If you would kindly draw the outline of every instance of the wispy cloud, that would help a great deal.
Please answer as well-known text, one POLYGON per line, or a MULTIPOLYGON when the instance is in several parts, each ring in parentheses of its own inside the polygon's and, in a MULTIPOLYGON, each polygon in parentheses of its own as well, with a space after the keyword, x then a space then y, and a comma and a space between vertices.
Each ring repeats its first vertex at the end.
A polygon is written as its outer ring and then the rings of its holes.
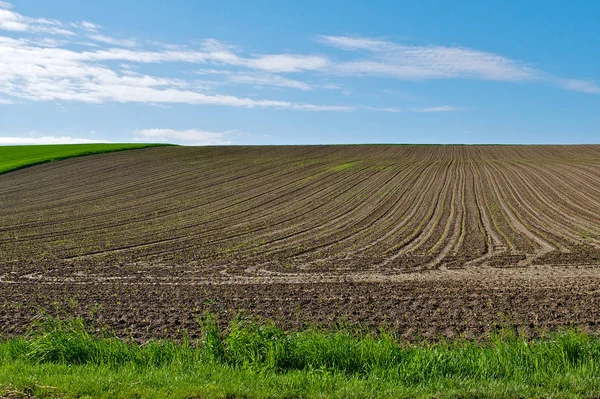
POLYGON ((79 21, 81 22, 71 23, 71 26, 82 29, 92 32, 94 32, 98 31, 101 27, 100 25, 87 21, 79 21))
POLYGON ((24 16, 7 8, 0 8, 0 30, 19 32, 24 32, 43 33, 63 35, 74 35, 74 32, 64 29, 62 23, 56 20, 41 18, 32 18, 24 16))
POLYGON ((279 75, 267 74, 262 74, 258 75, 256 74, 239 73, 235 74, 228 74, 226 80, 231 83, 253 85, 257 87, 271 86, 274 87, 290 88, 302 90, 310 90, 313 88, 310 84, 297 80, 284 77, 279 75))
POLYGON ((463 107, 449 106, 445 105, 447 106, 428 107, 420 108, 412 108, 413 112, 425 112, 423 113, 432 112, 448 112, 463 111, 466 109, 463 107))
POLYGON ((67 136, 37 136, 28 135, 24 136, 0 136, 0 145, 30 145, 53 144, 78 144, 101 143, 107 143, 108 141, 95 140, 82 138, 78 138, 67 136))
POLYGON ((356 52, 361 55, 358 59, 332 64, 332 72, 344 75, 383 76, 406 80, 424 80, 458 78, 513 82, 540 81, 554 84, 564 89, 588 93, 600 93, 600 87, 593 81, 560 78, 535 68, 531 65, 492 53, 461 47, 429 46, 413 46, 394 43, 390 41, 359 37, 339 36, 318 36, 317 41, 336 48, 356 52))
MULTIPOLYGON (((306 83, 279 75, 284 72, 314 71, 323 67, 328 61, 322 57, 310 55, 278 54, 243 56, 236 53, 234 47, 214 39, 203 40, 194 48, 170 45, 152 51, 142 49, 108 48, 104 45, 135 48, 138 44, 135 39, 119 39, 99 33, 100 26, 88 21, 72 22, 69 26, 85 31, 82 35, 102 45, 97 49, 83 51, 74 49, 70 44, 81 44, 82 41, 62 42, 49 37, 26 37, 18 38, 0 37, 0 93, 8 97, 5 102, 17 98, 29 101, 72 101, 92 103, 115 102, 127 103, 132 102, 145 103, 153 105, 182 103, 204 105, 216 105, 251 108, 269 108, 306 111, 353 111, 353 106, 300 103, 290 101, 254 98, 210 92, 206 90, 209 86, 181 78, 160 77, 116 67, 108 61, 116 61, 121 64, 178 63, 204 64, 219 67, 227 66, 237 68, 236 74, 230 77, 230 83, 263 86, 274 86, 306 90, 311 87, 306 83), (250 74, 243 70, 257 70, 260 74, 250 74)), ((61 21, 39 18, 31 18, 10 10, 7 3, 0 11, 0 29, 24 33, 39 33, 82 36, 66 29, 61 21)))
POLYGON ((265 55, 250 59, 243 59, 241 65, 243 65, 257 69, 273 72, 290 72, 311 71, 322 70, 329 65, 329 61, 325 58, 320 56, 281 54, 274 55, 265 55))
POLYGON ((124 39, 119 39, 99 34, 92 34, 87 37, 98 42, 119 46, 129 47, 133 47, 137 46, 137 42, 134 38, 124 39))
POLYGON ((134 132, 134 138, 138 141, 163 142, 176 142, 188 145, 221 145, 232 144, 232 141, 225 137, 236 131, 215 132, 193 129, 182 130, 166 129, 158 129, 145 129, 134 132))
POLYGON ((344 62, 336 64, 335 70, 341 74, 386 75, 401 79, 414 80, 452 78, 472 78, 489 80, 518 81, 529 80, 535 78, 535 71, 527 65, 498 55, 466 48, 435 46, 412 46, 397 44, 388 41, 340 36, 319 36, 319 41, 331 46, 347 50, 360 51, 366 54, 366 57, 355 61, 344 62))
POLYGON ((258 55, 251 57, 243 57, 234 52, 234 47, 215 39, 206 39, 201 44, 201 50, 192 53, 188 52, 188 56, 193 56, 189 59, 201 59, 227 65, 236 66, 276 73, 286 73, 306 71, 317 71, 322 70, 330 63, 326 57, 313 55, 289 54, 272 54, 258 55))
POLYGON ((406 108, 392 107, 385 107, 381 108, 375 107, 369 107, 368 109, 375 111, 387 112, 396 113, 405 113, 409 112, 416 113, 421 113, 444 112, 449 112, 464 111, 465 107, 461 107, 446 105, 442 106, 428 107, 410 107, 406 108))
POLYGON ((270 108, 303 111, 339 111, 344 112, 367 109, 389 112, 442 112, 459 111, 463 108, 447 105, 436 107, 409 108, 403 107, 376 108, 362 105, 313 104, 284 99, 273 99, 218 92, 242 85, 300 90, 338 89, 343 93, 347 92, 342 83, 333 84, 328 80, 336 76, 336 83, 349 76, 382 77, 413 81, 437 79, 474 79, 513 82, 544 81, 565 89, 588 93, 600 93, 600 87, 593 81, 557 77, 539 70, 525 63, 495 54, 467 48, 436 46, 411 46, 373 38, 342 36, 320 36, 316 39, 327 46, 348 51, 344 57, 336 59, 335 55, 287 53, 263 54, 252 53, 215 39, 206 39, 189 46, 150 43, 129 38, 121 39, 104 33, 105 28, 88 21, 65 23, 51 19, 26 17, 13 10, 11 4, 0 0, 0 30, 10 31, 12 37, 0 36, 0 104, 7 104, 17 101, 65 101, 91 103, 117 102, 122 103, 143 103, 151 105, 180 104, 214 105, 249 108, 270 108), (204 82, 189 78, 198 67, 202 73, 222 76, 204 82), (153 73, 145 73, 147 64, 167 64, 160 77, 153 73), (85 50, 80 48, 87 39, 85 50))
POLYGON ((593 94, 600 94, 600 86, 594 82, 589 80, 567 79, 558 79, 557 82, 558 85, 566 89, 576 91, 593 94))
POLYGON ((365 50, 374 51, 390 45, 390 42, 380 40, 361 37, 337 36, 318 35, 316 38, 319 42, 343 49, 348 50, 365 50))
POLYGON ((92 51, 76 51, 61 47, 42 48, 26 39, 14 39, 0 36, 0 46, 3 56, 0 62, 0 93, 32 101, 73 101, 93 103, 112 102, 174 103, 207 104, 251 108, 270 108, 309 111, 352 111, 354 107, 348 106, 308 104, 266 99, 254 99, 222 94, 209 94, 197 91, 189 82, 183 80, 120 72, 97 62, 102 61, 124 61, 133 63, 168 62, 186 62, 205 63, 209 61, 229 60, 230 57, 219 54, 196 51, 172 51, 154 52, 123 49, 112 49, 92 51))
MULTIPOLYGON (((106 61, 116 60, 143 63, 157 63, 178 62, 220 65, 246 68, 275 73, 289 73, 294 72, 323 70, 330 63, 327 59, 319 56, 286 54, 268 55, 260 55, 252 57, 243 57, 233 52, 230 47, 214 39, 210 39, 202 42, 199 49, 180 48, 152 51, 113 48, 92 52, 80 53, 79 58, 83 60, 106 61)), ((100 37, 106 44, 117 44, 119 40, 106 37, 100 37)), ((98 39, 99 35, 91 36, 98 39)))

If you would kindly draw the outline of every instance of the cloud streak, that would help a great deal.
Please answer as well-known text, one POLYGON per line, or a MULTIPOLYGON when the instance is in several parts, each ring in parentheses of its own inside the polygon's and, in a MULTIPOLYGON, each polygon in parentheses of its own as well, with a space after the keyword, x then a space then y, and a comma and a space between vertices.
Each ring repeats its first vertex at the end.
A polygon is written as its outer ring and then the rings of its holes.
MULTIPOLYGON (((56 20, 41 18, 32 18, 24 16, 7 8, 0 8, 0 30, 19 32, 46 33, 56 35, 74 35, 74 32, 64 29, 62 23, 56 20)), ((5 3, 5 5, 9 5, 9 3, 5 3)))
POLYGON ((229 134, 234 133, 234 131, 218 132, 214 132, 195 129, 180 130, 168 129, 146 129, 140 130, 134 133, 135 140, 158 142, 183 142, 187 145, 223 145, 232 144, 232 141, 225 138, 229 134))
POLYGON ((446 105, 443 106, 427 107, 410 107, 406 108, 390 107, 376 108, 378 107, 369 107, 370 110, 375 111, 395 113, 424 113, 447 112, 451 112, 464 111, 465 107, 461 107, 446 105))
MULTIPOLYGON (((30 101, 74 101, 92 103, 112 102, 165 103, 182 103, 204 105, 217 105, 250 108, 270 108, 307 111, 353 111, 354 107, 346 106, 308 104, 277 100, 248 98, 222 94, 209 94, 197 91, 185 80, 158 77, 130 72, 124 74, 98 62, 103 61, 124 61, 136 63, 161 62, 195 62, 202 63, 223 57, 213 53, 182 51, 153 52, 118 49, 79 52, 61 47, 41 47, 28 40, 0 37, 0 93, 30 101)), ((278 83, 291 85, 292 81, 281 79, 278 83)), ((262 83, 267 83, 266 77, 262 83)))
POLYGON ((262 75, 256 76, 245 74, 236 74, 228 78, 229 82, 241 84, 248 84, 260 87, 267 86, 290 88, 307 91, 312 89, 311 85, 297 80, 287 78, 277 75, 262 75))
POLYGON ((112 45, 128 47, 137 47, 137 42, 134 38, 124 39, 118 39, 111 37, 99 34, 91 34, 87 37, 93 40, 99 42, 112 45))
POLYGON ((281 99, 259 98, 254 92, 250 95, 222 93, 214 90, 235 87, 251 86, 255 88, 272 87, 308 92, 321 89, 339 89, 344 94, 344 88, 327 81, 333 76, 340 78, 358 76, 416 81, 440 79, 471 79, 513 82, 546 82, 567 90, 596 94, 600 93, 600 88, 594 81, 558 77, 539 70, 525 63, 495 54, 463 47, 417 46, 370 38, 345 36, 318 36, 316 40, 327 47, 344 50, 343 56, 336 59, 333 55, 288 53, 262 54, 250 53, 215 39, 202 40, 192 47, 167 44, 152 44, 131 38, 121 39, 103 33, 102 27, 88 20, 67 24, 51 19, 26 17, 13 10, 11 4, 0 0, 0 30, 9 31, 13 37, 0 36, 0 106, 23 101, 63 101, 99 104, 108 102, 123 103, 215 105, 244 108, 269 108, 282 110, 348 112, 365 109, 386 112, 450 112, 464 109, 450 105, 423 107, 373 107, 356 105, 314 104, 281 99), (163 76, 143 72, 147 64, 168 64, 172 64, 163 69, 163 76), (215 75, 219 80, 198 81, 189 77, 200 73, 215 75))
POLYGON ((600 93, 600 88, 595 82, 572 79, 559 78, 528 65, 496 54, 460 47, 428 46, 412 46, 394 43, 389 41, 358 37, 340 36, 318 36, 317 41, 329 46, 360 54, 359 59, 332 64, 332 72, 343 75, 360 76, 381 76, 413 81, 439 79, 473 79, 512 82, 540 81, 554 84, 564 89, 588 93, 600 93))
POLYGON ((364 59, 336 64, 335 70, 343 74, 368 74, 392 76, 401 79, 416 80, 452 78, 469 78, 489 80, 516 81, 531 80, 535 75, 535 70, 523 64, 498 55, 465 48, 436 46, 411 46, 396 44, 391 42, 370 39, 341 36, 320 36, 319 40, 325 44, 346 50, 363 52, 368 56, 364 59))
POLYGON ((556 84, 565 89, 570 90, 582 92, 592 94, 600 94, 600 86, 594 82, 589 80, 567 79, 558 79, 556 84))
MULTIPOLYGON (((225 70, 206 69, 196 71, 197 74, 202 75, 212 75, 223 76, 225 80, 222 84, 228 83, 233 84, 253 85, 260 88, 265 87, 275 87, 296 89, 306 91, 311 90, 315 87, 312 84, 306 83, 299 80, 287 78, 278 74, 260 73, 248 73, 240 71, 236 72, 225 70)), ((215 84, 219 82, 211 82, 215 84)))
MULTIPOLYGON (((159 52, 132 48, 140 44, 134 39, 119 39, 100 33, 101 26, 89 21, 80 21, 68 25, 83 32, 83 36, 100 44, 100 49, 83 51, 73 49, 73 44, 82 45, 81 41, 61 41, 48 37, 16 38, 0 36, 0 93, 9 98, 1 100, 4 105, 16 98, 29 101, 73 101, 90 103, 118 102, 123 103, 174 104, 181 103, 201 105, 216 105, 249 108, 268 108, 305 111, 354 111, 353 106, 301 103, 292 101, 252 98, 242 96, 209 92, 210 85, 179 78, 153 76, 109 65, 111 61, 134 64, 185 63, 235 67, 240 70, 229 78, 229 83, 240 85, 273 86, 303 90, 308 90, 311 86, 298 80, 284 77, 278 74, 321 70, 329 61, 321 56, 288 54, 271 54, 243 57, 235 52, 233 47, 213 39, 204 40, 194 49, 183 46, 165 45, 159 52), (243 70, 260 70, 260 74, 249 74, 243 70), (108 49, 104 45, 117 46, 108 49)), ((0 29, 16 33, 81 36, 65 28, 63 23, 55 20, 40 18, 31 18, 13 11, 9 3, 0 3, 0 29)))
POLYGON ((97 32, 101 27, 101 26, 91 22, 87 21, 83 21, 76 23, 72 23, 71 25, 77 28, 92 32, 97 32))

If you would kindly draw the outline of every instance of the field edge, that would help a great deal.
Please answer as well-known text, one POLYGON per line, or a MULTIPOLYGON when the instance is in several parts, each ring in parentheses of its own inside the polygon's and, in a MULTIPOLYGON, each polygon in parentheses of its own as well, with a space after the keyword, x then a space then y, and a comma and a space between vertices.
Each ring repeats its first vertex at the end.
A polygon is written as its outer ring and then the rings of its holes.
POLYGON ((142 344, 121 339, 80 319, 61 320, 48 318, 37 324, 27 336, 0 340, 0 396, 14 398, 128 397, 217 398, 294 398, 298 397, 363 398, 371 397, 420 398, 510 398, 543 397, 587 398, 598 396, 600 383, 600 338, 572 328, 550 333, 543 338, 529 339, 510 329, 501 330, 487 341, 454 340, 437 342, 405 343, 384 332, 375 335, 347 329, 321 330, 311 328, 295 332, 281 330, 268 320, 239 316, 226 328, 218 329, 215 316, 209 314, 199 321, 203 331, 201 339, 191 340, 183 332, 180 340, 154 340, 142 344))
POLYGON ((46 145, 6 146, 0 147, 0 158, 5 158, 0 161, 0 175, 22 169, 50 162, 58 161, 77 157, 107 153, 156 147, 170 146, 174 144, 147 143, 109 143, 103 144, 99 143, 97 144, 68 144, 46 145), (24 158, 18 161, 11 160, 10 157, 6 162, 6 154, 15 148, 21 150, 27 149, 22 153, 24 158), (47 152, 27 154, 28 150, 36 150, 41 148, 48 149, 47 152))

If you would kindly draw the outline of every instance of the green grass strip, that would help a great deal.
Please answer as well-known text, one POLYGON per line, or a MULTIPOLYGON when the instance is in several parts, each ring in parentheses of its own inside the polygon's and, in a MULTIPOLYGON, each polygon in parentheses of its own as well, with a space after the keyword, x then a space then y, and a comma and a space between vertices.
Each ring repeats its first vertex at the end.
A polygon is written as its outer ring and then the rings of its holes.
POLYGON ((223 331, 218 329, 213 317, 207 317, 202 323, 203 337, 197 341, 155 341, 139 344, 122 340, 110 335, 98 336, 80 320, 64 322, 49 320, 26 337, 0 341, 0 394, 60 398, 317 398, 592 398, 600 395, 600 340, 583 332, 572 330, 554 333, 536 340, 529 340, 515 333, 503 332, 484 342, 461 341, 407 344, 389 334, 371 334, 345 330, 325 331, 313 329, 297 332, 284 332, 270 323, 240 318, 223 331))
POLYGON ((9 146, 0 146, 0 174, 30 166, 79 156, 126 150, 145 148, 148 147, 160 146, 163 144, 118 144, 78 144, 56 145, 9 146))

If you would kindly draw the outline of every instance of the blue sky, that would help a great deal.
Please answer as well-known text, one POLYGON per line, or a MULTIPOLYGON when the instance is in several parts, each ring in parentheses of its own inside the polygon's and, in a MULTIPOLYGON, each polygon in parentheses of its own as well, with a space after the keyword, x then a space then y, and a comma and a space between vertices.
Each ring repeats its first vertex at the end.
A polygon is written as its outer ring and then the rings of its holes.
POLYGON ((376 1, 168 1, 134 1, 17 0, 0 2, 0 144, 68 143, 102 141, 125 142, 169 142, 192 145, 223 144, 412 143, 600 143, 600 2, 592 1, 376 1))

